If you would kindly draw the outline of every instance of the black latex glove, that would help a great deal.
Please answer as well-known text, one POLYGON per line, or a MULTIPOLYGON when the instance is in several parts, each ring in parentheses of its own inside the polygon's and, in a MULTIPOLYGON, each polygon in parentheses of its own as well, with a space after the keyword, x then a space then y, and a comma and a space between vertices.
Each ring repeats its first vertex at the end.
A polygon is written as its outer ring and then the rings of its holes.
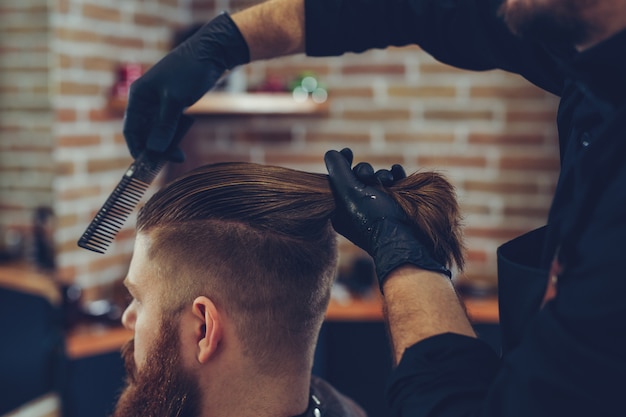
POLYGON ((145 147, 150 151, 165 154, 168 160, 181 161, 185 158, 180 150, 171 146, 175 136, 180 136, 179 120, 185 108, 193 104, 215 85, 224 72, 238 65, 249 62, 249 52, 247 43, 230 17, 226 14, 221 14, 201 28, 192 36, 169 53, 131 85, 124 121, 124 134, 130 152, 135 159, 145 147))
POLYGON ((439 272, 451 278, 451 272, 433 258, 429 250, 414 233, 404 212, 396 202, 380 188, 376 188, 361 181, 351 169, 352 153, 348 148, 340 152, 328 151, 324 158, 329 174, 329 180, 336 204, 336 212, 332 219, 333 226, 336 231, 367 252, 373 258, 381 291, 385 279, 392 270, 404 264, 412 264, 420 268, 439 272))
MULTIPOLYGON (((360 162, 353 168, 353 172, 357 177, 361 181, 366 185, 381 185, 385 187, 391 186, 400 179, 406 178, 406 174, 402 166, 398 164, 394 164, 390 170, 385 169, 381 169, 375 172, 370 163, 360 162)), ((352 161, 352 155, 351 150, 346 148, 340 152, 352 161)))

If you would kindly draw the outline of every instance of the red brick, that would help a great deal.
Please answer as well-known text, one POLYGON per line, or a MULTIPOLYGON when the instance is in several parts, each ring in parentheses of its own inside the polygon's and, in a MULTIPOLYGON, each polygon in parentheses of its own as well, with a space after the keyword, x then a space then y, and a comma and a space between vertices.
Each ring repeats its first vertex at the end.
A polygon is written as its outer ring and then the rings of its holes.
POLYGON ((425 167, 475 167, 479 168, 486 167, 487 163, 486 157, 482 156, 471 156, 449 155, 432 156, 427 155, 417 156, 418 166, 425 167))
POLYGON ((67 228, 72 227, 78 224, 78 216, 75 214, 62 214, 64 215, 60 215, 56 216, 56 220, 55 221, 57 228, 67 228))
POLYGON ((304 75, 310 75, 316 78, 320 83, 324 83, 324 76, 329 75, 329 67, 325 65, 315 64, 308 64, 300 62, 292 62, 283 60, 273 61, 267 62, 266 71, 266 77, 277 77, 282 80, 287 84, 304 75))
POLYGON ((29 36, 38 35, 43 35, 47 34, 48 30, 44 27, 32 26, 14 26, 12 27, 4 27, 2 30, 5 34, 10 35, 18 36, 23 35, 31 35, 29 36))
POLYGON ((329 92, 329 99, 350 98, 373 98, 373 91, 371 87, 367 86, 360 87, 333 87, 329 92))
POLYGON ((57 162, 55 172, 56 172, 58 176, 71 176, 75 175, 76 171, 76 167, 74 163, 70 162, 57 162))
POLYGON ((72 109, 64 108, 60 109, 57 109, 55 113, 56 113, 56 121, 59 122, 72 122, 77 120, 77 115, 76 110, 72 109))
POLYGON ((173 7, 178 7, 179 5, 179 0, 158 0, 159 3, 165 5, 173 7))
POLYGON ((327 132, 322 133, 320 132, 308 132, 306 135, 306 141, 312 143, 347 144, 364 143, 368 143, 370 139, 370 133, 343 133, 335 132, 337 133, 327 132))
POLYGON ((468 263, 473 262, 477 262, 484 263, 489 259, 488 255, 485 251, 481 250, 476 250, 468 249, 465 254, 466 262, 468 263))
POLYGON ((57 146, 62 147, 74 147, 91 146, 99 144, 102 141, 99 135, 94 134, 92 135, 71 135, 61 136, 57 138, 57 146))
POLYGON ((550 207, 504 207, 503 214, 507 216, 517 216, 527 218, 534 218, 547 219, 549 208, 550 207))
POLYGON ((460 204, 461 208, 461 212, 465 214, 471 214, 490 215, 491 213, 491 208, 483 204, 474 204, 462 203, 460 204))
POLYGON ((544 171, 551 171, 558 172, 560 165, 559 158, 556 156, 552 157, 530 156, 505 156, 500 159, 499 167, 503 170, 522 170, 533 171, 537 170, 544 171))
POLYGON ((482 144, 505 145, 535 145, 544 143, 545 139, 543 133, 539 132, 525 133, 517 133, 519 134, 512 133, 494 134, 479 132, 471 132, 468 137, 468 142, 471 144, 482 144))
POLYGON ((70 285, 75 283, 77 273, 77 269, 75 265, 64 265, 59 267, 55 272, 55 279, 59 281, 60 284, 65 285, 70 285))
POLYGON ((341 70, 343 74, 348 75, 369 75, 373 74, 378 75, 404 75, 406 71, 405 65, 401 64, 365 64, 361 65, 344 65, 341 70))
POLYGON ((62 68, 66 69, 67 68, 71 68, 73 65, 73 59, 70 55, 62 54, 57 54, 56 56, 58 61, 58 65, 62 68))
POLYGON ((72 29, 63 27, 59 27, 55 29, 56 37, 61 40, 69 41, 74 42, 83 42, 92 43, 101 42, 103 39, 101 35, 92 31, 72 29))
POLYGON ((87 171, 90 173, 94 173, 112 171, 119 171, 124 169, 128 167, 132 161, 131 156, 123 158, 116 158, 96 159, 92 159, 87 162, 87 171))
POLYGON ((22 91, 20 87, 13 85, 2 85, 4 86, 0 86, 0 93, 5 94, 21 93, 22 91))
POLYGON ((143 13, 135 13, 133 17, 134 22, 138 25, 143 26, 148 26, 161 27, 166 26, 168 22, 160 16, 143 13))
POLYGON ((118 9, 99 6, 92 4, 83 4, 83 16, 94 19, 108 21, 117 22, 121 21, 121 13, 118 9))
POLYGON ((428 109, 424 111, 424 118, 431 120, 439 120, 455 122, 480 120, 484 121, 493 120, 495 116, 491 110, 473 110, 469 109, 465 110, 457 109, 428 109))
POLYGON ((453 133, 435 133, 431 132, 419 133, 406 133, 402 132, 400 133, 385 133, 385 141, 392 143, 408 143, 406 144, 415 143, 451 143, 454 141, 455 137, 453 133))
POLYGON ((533 110, 511 109, 506 112, 506 121, 511 123, 520 122, 537 122, 556 123, 556 113, 551 110, 533 110))
POLYGON ((474 238, 478 237, 483 238, 490 238, 499 241, 507 241, 513 238, 521 235, 527 232, 527 229, 520 227, 507 227, 503 225, 492 227, 475 227, 469 226, 465 228, 464 233, 467 238, 474 238))
POLYGON ((463 182, 463 188, 470 192, 476 191, 485 192, 490 192, 496 194, 535 194, 539 192, 539 188, 537 184, 530 182, 518 182, 516 183, 496 180, 490 181, 467 181, 463 182))
POLYGON ((82 66, 85 70, 102 71, 113 71, 118 63, 110 59, 105 58, 96 56, 88 56, 83 58, 82 59, 82 66))
POLYGON ((450 66, 437 62, 428 62, 426 63, 422 63, 419 67, 419 71, 424 74, 449 74, 453 75, 462 74, 467 74, 467 71, 454 67, 450 66))
POLYGON ((307 165, 319 163, 323 163, 323 153, 298 154, 281 152, 271 152, 271 151, 266 154, 265 158, 265 162, 270 165, 288 165, 307 164, 307 165))
POLYGON ((491 98, 498 99, 496 98, 509 99, 541 99, 547 96, 546 92, 529 84, 524 86, 496 86, 492 85, 484 86, 472 86, 470 89, 470 93, 471 97, 480 98, 491 98))
MULTIPOLYGON (((78 239, 74 240, 73 240, 61 242, 57 242, 55 246, 56 246, 56 250, 60 253, 65 253, 72 252, 78 249, 79 249, 77 242, 78 239)), ((84 226, 87 227, 87 224, 84 226)))
POLYGON ((260 144, 274 144, 281 143, 283 144, 291 142, 292 138, 291 131, 253 131, 247 130, 245 131, 233 132, 232 140, 238 142, 244 142, 260 144))
POLYGON ((351 109, 353 110, 344 110, 342 115, 345 120, 363 120, 367 121, 384 120, 409 120, 411 115, 409 110, 403 109, 377 109, 357 110, 351 109))
POLYGON ((59 13, 64 14, 68 13, 70 9, 70 0, 57 0, 55 1, 56 5, 55 10, 59 13))
POLYGON ((59 93, 62 95, 99 95, 102 89, 99 85, 93 84, 88 84, 76 82, 63 81, 59 83, 59 93))
POLYGON ((401 86, 393 86, 388 88, 388 94, 391 98, 396 97, 435 98, 451 98, 456 96, 456 88, 449 86, 419 86, 415 87, 401 86))
MULTIPOLYGON (((18 143, 8 147, 8 150, 12 151, 29 152, 42 152, 49 153, 53 150, 50 146, 43 144, 30 144, 18 143)), ((40 167, 40 170, 43 170, 43 167, 40 167)))
POLYGON ((64 191, 57 194, 58 198, 62 201, 66 201, 79 200, 85 198, 92 197, 100 195, 100 191, 99 187, 88 186, 86 187, 81 187, 69 189, 64 191))
POLYGON ((119 144, 124 144, 126 143, 125 138, 122 132, 119 132, 114 134, 114 143, 119 144))
POLYGON ((106 109, 91 109, 89 112, 89 120, 96 122, 102 121, 106 121, 114 119, 118 119, 118 117, 114 114, 113 114, 106 109))
POLYGON ((144 47, 144 42, 141 38, 133 37, 109 36, 104 37, 104 42, 108 44, 113 46, 117 46, 125 48, 135 48, 140 49, 144 47))
POLYGON ((156 39, 155 41, 145 44, 144 47, 146 49, 153 49, 161 51, 164 51, 164 53, 172 48, 172 43, 170 40, 156 39))

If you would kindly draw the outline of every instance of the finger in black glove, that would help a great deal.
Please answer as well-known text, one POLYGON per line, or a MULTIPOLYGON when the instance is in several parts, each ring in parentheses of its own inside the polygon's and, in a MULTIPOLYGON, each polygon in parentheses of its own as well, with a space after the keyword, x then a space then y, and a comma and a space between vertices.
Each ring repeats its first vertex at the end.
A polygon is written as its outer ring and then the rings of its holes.
POLYGON ((357 178, 366 185, 380 185, 386 187, 388 187, 400 180, 406 178, 406 174, 402 166, 398 164, 394 164, 390 170, 385 169, 381 169, 375 172, 371 164, 364 162, 360 162, 352 169, 357 178))

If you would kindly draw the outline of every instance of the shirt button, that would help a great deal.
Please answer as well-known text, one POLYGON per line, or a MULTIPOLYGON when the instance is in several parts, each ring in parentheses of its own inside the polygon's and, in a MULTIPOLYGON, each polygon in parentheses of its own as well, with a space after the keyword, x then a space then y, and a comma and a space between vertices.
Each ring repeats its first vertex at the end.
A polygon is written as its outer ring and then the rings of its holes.
POLYGON ((582 136, 580 140, 580 143, 582 147, 586 148, 590 145, 591 139, 591 135, 587 132, 585 132, 582 136))
POLYGON ((318 408, 314 408, 313 413, 314 417, 321 417, 321 412, 318 408))

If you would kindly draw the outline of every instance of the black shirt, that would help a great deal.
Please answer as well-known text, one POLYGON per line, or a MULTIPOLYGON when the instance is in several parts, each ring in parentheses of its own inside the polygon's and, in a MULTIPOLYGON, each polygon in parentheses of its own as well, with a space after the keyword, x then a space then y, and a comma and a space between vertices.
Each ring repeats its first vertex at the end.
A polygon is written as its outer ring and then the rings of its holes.
POLYGON ((389 382, 388 397, 395 416, 624 416, 626 411, 621 397, 626 389, 626 274, 623 264, 626 252, 626 33, 622 33, 580 54, 568 46, 524 41, 513 36, 497 16, 498 0, 305 0, 307 54, 325 56, 415 43, 444 63, 471 70, 501 69, 519 74, 536 85, 561 97, 557 119, 561 157, 561 172, 546 227, 508 243, 499 250, 499 289, 504 352, 501 356, 477 339, 451 334, 437 335, 408 348, 389 382), (560 264, 556 297, 541 306, 551 266, 560 264))

